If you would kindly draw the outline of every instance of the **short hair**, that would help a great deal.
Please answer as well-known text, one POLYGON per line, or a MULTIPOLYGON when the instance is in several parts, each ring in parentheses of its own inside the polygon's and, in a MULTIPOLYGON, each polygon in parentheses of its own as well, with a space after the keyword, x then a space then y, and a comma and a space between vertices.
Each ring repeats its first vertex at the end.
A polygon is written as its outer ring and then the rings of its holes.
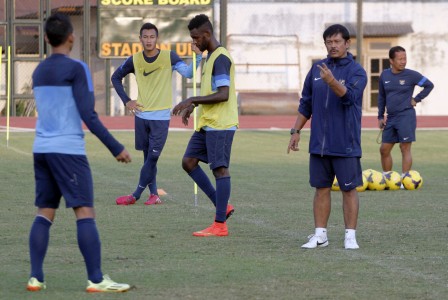
POLYGON ((403 47, 399 46, 394 46, 396 47, 392 47, 389 51, 389 57, 390 59, 394 59, 395 58, 395 54, 398 52, 406 52, 406 51, 403 47))
POLYGON ((149 30, 154 29, 156 31, 156 35, 158 38, 158 29, 154 24, 150 23, 146 23, 144 24, 143 24, 140 30, 140 36, 142 36, 143 29, 144 30, 149 30))
POLYGON ((69 35, 73 33, 73 27, 71 23, 70 19, 67 15, 60 13, 55 13, 49 17, 46 21, 45 26, 45 33, 49 42, 51 46, 55 47, 59 46, 67 41, 69 35))
POLYGON ((196 15, 193 19, 191 19, 188 25, 188 28, 190 31, 194 29, 197 29, 204 25, 208 27, 213 34, 213 27, 208 17, 204 14, 198 14, 200 15, 196 15))
POLYGON ((336 35, 340 33, 345 41, 349 40, 350 38, 350 34, 347 28, 344 26, 340 24, 335 24, 330 26, 324 31, 323 36, 324 42, 326 39, 327 38, 336 35))

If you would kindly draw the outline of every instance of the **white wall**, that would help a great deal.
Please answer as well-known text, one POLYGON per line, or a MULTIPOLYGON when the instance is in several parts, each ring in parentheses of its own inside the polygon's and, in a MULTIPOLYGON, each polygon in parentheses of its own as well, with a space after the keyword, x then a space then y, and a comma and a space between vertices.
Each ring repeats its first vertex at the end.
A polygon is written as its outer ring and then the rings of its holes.
MULTIPOLYGON (((369 2, 363 4, 363 22, 411 22, 414 33, 398 38, 399 44, 407 49, 408 63, 407 67, 418 71, 431 80, 435 85, 434 91, 417 107, 417 114, 422 115, 448 115, 448 101, 445 101, 444 85, 448 85, 448 81, 445 75, 448 68, 448 23, 445 18, 448 14, 448 2, 429 2, 423 3, 397 2, 369 2)), ((325 28, 325 24, 334 23, 356 22, 356 2, 346 3, 232 3, 228 3, 228 35, 242 34, 251 35, 257 34, 270 35, 297 35, 299 39, 299 57, 300 67, 298 77, 302 82, 311 65, 311 59, 326 57, 326 51, 323 44, 322 35, 325 28)), ((299 81, 298 85, 291 84, 290 89, 298 88, 301 92, 303 83, 299 81)), ((237 89, 245 90, 244 81, 237 83, 237 89)), ((263 57, 268 62, 270 58, 263 52, 263 57)), ((275 42, 271 42, 269 46, 275 48, 275 42)), ((242 56, 238 53, 232 54, 236 57, 242 56)), ((258 53, 254 51, 250 54, 254 56, 258 53)), ((275 55, 275 49, 271 52, 275 55)))

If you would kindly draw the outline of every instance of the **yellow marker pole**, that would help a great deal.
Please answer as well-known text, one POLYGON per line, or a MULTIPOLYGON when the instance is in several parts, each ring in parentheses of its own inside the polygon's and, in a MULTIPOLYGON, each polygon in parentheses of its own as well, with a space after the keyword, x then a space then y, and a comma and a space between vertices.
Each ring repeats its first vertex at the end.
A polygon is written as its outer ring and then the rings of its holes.
POLYGON ((6 138, 7 142, 7 148, 9 145, 9 131, 10 111, 10 89, 11 83, 10 85, 11 67, 11 46, 8 46, 7 63, 7 71, 8 69, 7 76, 7 87, 6 85, 7 91, 7 126, 6 124, 7 130, 6 138))
MULTIPOLYGON (((193 55, 192 60, 193 60, 192 64, 193 68, 193 96, 197 96, 196 85, 196 54, 193 50, 193 55)), ((195 181, 194 184, 194 205, 197 206, 198 204, 198 187, 195 181)), ((196 109, 194 109, 193 114, 193 119, 194 123, 193 124, 194 130, 196 129, 197 117, 196 113, 196 109)))
MULTIPOLYGON (((1 45, 0 46, 0 85, 2 81, 1 79, 2 77, 2 55, 3 57, 2 51, 3 49, 1 45)), ((1 110, 0 112, 1 114, 1 110)))

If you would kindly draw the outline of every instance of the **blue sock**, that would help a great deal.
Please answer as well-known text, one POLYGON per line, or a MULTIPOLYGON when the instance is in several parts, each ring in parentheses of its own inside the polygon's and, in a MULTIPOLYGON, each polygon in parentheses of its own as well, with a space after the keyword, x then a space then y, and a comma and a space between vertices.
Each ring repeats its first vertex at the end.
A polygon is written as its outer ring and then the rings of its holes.
POLYGON ((157 162, 159 158, 158 154, 152 155, 154 154, 149 154, 144 164, 141 169, 139 183, 136 189, 133 194, 133 195, 136 199, 140 199, 141 195, 147 186, 154 181, 156 177, 157 167, 157 162))
MULTIPOLYGON (((156 177, 154 177, 153 181, 148 185, 149 191, 150 189, 150 194, 158 195, 158 190, 157 186, 156 177)), ((157 168, 155 169, 157 170, 157 168)), ((157 171, 155 172, 157 173, 157 171)))
POLYGON ((231 189, 231 184, 230 175, 229 177, 225 177, 217 178, 216 181, 216 194, 217 198, 216 203, 216 214, 215 221, 217 222, 224 223, 226 220, 226 213, 228 202, 230 197, 231 189))
POLYGON ((103 279, 103 275, 101 269, 101 244, 95 220, 92 218, 87 218, 83 219, 77 219, 77 236, 79 248, 84 258, 86 266, 88 277, 89 280, 94 283, 100 283, 103 279))
POLYGON ((188 174, 198 186, 209 198, 213 204, 215 207, 216 205, 216 191, 212 184, 211 183, 208 177, 199 165, 194 170, 189 173, 188 174))
POLYGON ((29 248, 30 254, 31 270, 30 277, 35 277, 38 281, 42 282, 44 281, 43 264, 46 253, 48 247, 49 239, 49 233, 52 222, 47 219, 47 218, 37 215, 33 223, 30 231, 29 240, 29 248))
MULTIPOLYGON (((152 182, 148 184, 148 187, 150 191, 150 194, 153 194, 158 195, 156 179, 156 176, 154 176, 154 178, 152 182)), ((144 155, 144 163, 146 162, 148 155, 148 151, 146 150, 143 151, 144 155)), ((154 174, 157 174, 157 166, 155 166, 154 169, 154 174)))

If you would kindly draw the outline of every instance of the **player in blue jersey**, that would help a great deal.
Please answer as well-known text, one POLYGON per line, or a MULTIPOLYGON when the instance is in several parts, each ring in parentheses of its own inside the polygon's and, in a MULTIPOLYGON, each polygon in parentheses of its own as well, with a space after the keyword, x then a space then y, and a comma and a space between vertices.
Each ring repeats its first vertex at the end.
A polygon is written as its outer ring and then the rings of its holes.
POLYGON ((382 142, 380 149, 382 169, 384 173, 392 170, 393 162, 391 153, 392 149, 396 143, 400 143, 400 148, 402 155, 402 178, 406 172, 411 170, 412 164, 411 145, 416 139, 415 135, 416 127, 416 113, 414 107, 426 97, 427 97, 432 90, 434 86, 432 82, 420 73, 410 69, 406 69, 407 58, 405 49, 401 46, 391 47, 389 54, 389 59, 391 68, 383 71, 380 77, 379 82, 378 111, 378 125, 380 129, 383 129, 382 142), (424 88, 414 97, 413 97, 415 86, 424 88), (387 117, 384 116, 387 110, 387 117))
MULTIPOLYGON (((172 107, 172 72, 176 71, 186 78, 193 78, 193 64, 187 65, 174 51, 157 49, 158 35, 158 30, 156 26, 150 23, 144 23, 140 30, 140 41, 143 47, 143 51, 137 53, 127 59, 114 73, 111 78, 113 85, 124 104, 135 116, 135 149, 143 151, 144 163, 141 169, 138 185, 132 194, 121 196, 116 199, 116 205, 128 205, 136 203, 145 189, 149 186, 150 194, 145 205, 161 204, 157 189, 156 177, 157 173, 157 163, 167 139, 172 107), (125 92, 122 82, 123 78, 131 73, 135 74, 138 87, 138 95, 137 100, 132 100, 125 92)), ((196 54, 196 65, 198 66, 202 58, 201 52, 192 44, 192 49, 196 54)))
POLYGON ((348 30, 342 25, 336 24, 327 28, 322 35, 328 54, 327 58, 312 65, 311 69, 306 77, 298 110, 298 116, 294 126, 291 130, 291 136, 287 151, 299 151, 300 131, 311 117, 311 133, 309 146, 310 160, 310 185, 315 188, 315 193, 313 205, 315 233, 309 236, 309 240, 301 248, 310 249, 328 246, 327 231, 327 225, 331 209, 331 186, 336 175, 342 192, 345 229, 345 236, 344 245, 345 249, 359 249, 356 239, 356 233, 359 205, 359 200, 356 187, 362 184, 362 172, 360 160, 362 154, 361 143, 361 131, 362 97, 367 81, 367 76, 365 71, 354 59, 348 51, 350 44, 350 36, 348 30))
POLYGON ((62 14, 54 14, 45 22, 45 39, 51 46, 53 54, 39 64, 33 74, 33 88, 38 114, 36 126, 36 134, 33 147, 36 192, 35 205, 39 208, 30 231, 29 240, 31 271, 27 287, 28 291, 37 291, 47 288, 44 279, 43 264, 49 242, 50 228, 63 195, 67 207, 73 209, 76 216, 78 245, 84 259, 87 270, 88 280, 87 292, 123 292, 129 290, 129 285, 115 282, 101 272, 101 244, 95 220, 93 185, 91 172, 86 155, 82 120, 93 134, 97 136, 119 162, 127 163, 131 161, 129 153, 108 131, 103 125, 94 109, 94 91, 89 69, 85 63, 69 58, 74 41, 73 28, 69 18, 62 14))
POLYGON ((216 208, 214 221, 212 225, 203 230, 192 233, 198 237, 221 236, 228 236, 227 219, 234 212, 234 207, 228 203, 231 191, 231 181, 229 169, 232 143, 235 132, 238 126, 238 112, 235 88, 235 66, 229 53, 214 36, 212 24, 206 15, 202 14, 194 17, 189 23, 188 28, 194 44, 202 51, 207 50, 208 55, 202 72, 200 96, 187 98, 174 107, 173 114, 181 114, 184 124, 188 125, 188 120, 195 107, 198 106, 197 116, 198 120, 195 130, 189 142, 182 161, 182 167, 208 197, 216 208), (216 189, 211 183, 208 177, 199 165, 200 161, 208 164, 213 173, 216 183, 216 189))

